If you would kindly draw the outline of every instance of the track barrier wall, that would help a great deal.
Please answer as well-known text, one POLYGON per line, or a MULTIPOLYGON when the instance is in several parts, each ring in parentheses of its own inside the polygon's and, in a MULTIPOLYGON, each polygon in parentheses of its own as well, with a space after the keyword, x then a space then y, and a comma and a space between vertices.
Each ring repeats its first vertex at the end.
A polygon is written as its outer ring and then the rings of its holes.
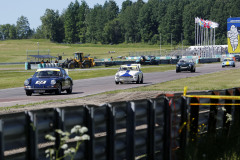
MULTIPOLYGON (((137 59, 138 59, 138 57, 136 58, 132 58, 132 59, 128 58, 130 60, 124 61, 120 61, 122 60, 117 61, 113 61, 109 60, 105 61, 97 61, 95 62, 96 66, 103 66, 107 67, 111 66, 120 65, 132 64, 136 63, 136 60, 133 59, 137 59)), ((37 69, 42 68, 57 67, 62 66, 58 63, 42 63, 44 64, 39 63, 25 62, 25 70, 37 69)), ((179 58, 172 57, 164 57, 165 59, 158 57, 156 57, 156 61, 158 61, 158 64, 177 64, 177 63, 179 60, 179 58)), ((206 58, 196 59, 196 57, 194 56, 185 56, 183 57, 188 58, 192 59, 192 58, 196 60, 196 63, 207 63, 220 62, 221 60, 221 58, 206 58)))
MULTIPOLYGON (((58 108, 43 109, 23 112, 0 115, 0 160, 7 160, 13 159, 18 160, 22 159, 31 160, 45 160, 45 150, 53 145, 59 146, 60 138, 56 139, 55 144, 51 144, 44 138, 46 134, 55 135, 54 129, 59 129, 69 132, 74 125, 87 126, 90 140, 82 143, 78 151, 75 159, 100 160, 119 160, 124 159, 133 160, 140 157, 143 159, 156 160, 187 159, 192 154, 197 155, 202 151, 195 149, 201 146, 206 139, 208 143, 217 141, 219 136, 223 136, 223 139, 230 139, 239 140, 236 130, 239 129, 240 115, 240 111, 239 106, 235 106, 240 100, 202 98, 183 96, 181 92, 171 95, 160 95, 153 99, 133 100, 135 101, 107 103, 101 106, 87 105, 89 106, 69 106, 58 108), (231 105, 212 105, 217 103, 222 104, 233 104, 231 105), (194 103, 200 105, 190 105, 194 103)), ((188 95, 206 95, 208 96, 215 95, 240 96, 240 88, 232 88, 232 89, 212 91, 188 93, 188 95)), ((211 158, 210 150, 204 152, 206 157, 211 158)), ((75 142, 69 142, 68 146, 72 146, 75 142)))

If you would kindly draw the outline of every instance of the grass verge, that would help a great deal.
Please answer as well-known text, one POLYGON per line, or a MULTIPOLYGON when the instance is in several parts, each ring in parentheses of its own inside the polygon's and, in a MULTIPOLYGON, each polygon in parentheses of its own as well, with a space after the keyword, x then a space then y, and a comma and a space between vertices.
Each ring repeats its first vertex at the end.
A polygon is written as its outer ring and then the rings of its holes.
POLYGON ((240 82, 239 75, 240 69, 235 70, 222 71, 220 72, 214 73, 192 77, 175 80, 147 86, 134 88, 130 89, 111 91, 107 92, 107 94, 122 92, 149 91, 183 91, 185 85, 186 86, 188 87, 188 91, 192 91, 211 90, 219 90, 237 87, 240 87, 240 82))

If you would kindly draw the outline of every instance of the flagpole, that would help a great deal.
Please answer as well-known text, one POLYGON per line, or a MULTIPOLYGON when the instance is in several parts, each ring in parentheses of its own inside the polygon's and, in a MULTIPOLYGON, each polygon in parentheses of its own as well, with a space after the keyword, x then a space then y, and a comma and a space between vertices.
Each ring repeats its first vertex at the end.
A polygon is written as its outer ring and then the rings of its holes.
POLYGON ((197 37, 196 34, 197 36, 196 25, 196 16, 195 19, 195 45, 196 47, 197 39, 196 41, 197 37))

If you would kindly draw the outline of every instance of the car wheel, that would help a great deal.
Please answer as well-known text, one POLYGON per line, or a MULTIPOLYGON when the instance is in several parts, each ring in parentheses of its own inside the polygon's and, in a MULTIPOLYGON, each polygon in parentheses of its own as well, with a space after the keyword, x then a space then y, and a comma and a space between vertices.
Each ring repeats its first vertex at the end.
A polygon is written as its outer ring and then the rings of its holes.
POLYGON ((142 85, 143 83, 143 75, 140 82, 142 85))
POLYGON ((69 89, 65 90, 67 91, 67 94, 71 94, 72 92, 72 84, 71 84, 69 89))
POLYGON ((117 81, 115 81, 115 84, 119 84, 119 82, 117 81))
POLYGON ((61 93, 62 88, 61 84, 59 84, 57 90, 55 92, 56 95, 60 95, 61 93))
POLYGON ((32 94, 32 92, 30 91, 26 91, 26 95, 28 96, 31 96, 32 94))
POLYGON ((140 83, 139 76, 138 77, 138 78, 136 82, 138 85, 140 83))
POLYGON ((74 62, 70 62, 68 65, 68 69, 75 69, 75 65, 74 62))

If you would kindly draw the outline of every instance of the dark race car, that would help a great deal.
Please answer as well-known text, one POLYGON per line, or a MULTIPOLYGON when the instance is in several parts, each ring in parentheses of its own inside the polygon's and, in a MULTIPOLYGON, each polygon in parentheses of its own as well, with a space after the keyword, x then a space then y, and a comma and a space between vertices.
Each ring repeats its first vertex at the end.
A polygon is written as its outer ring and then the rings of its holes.
POLYGON ((37 93, 41 94, 46 93, 50 93, 61 94, 62 91, 66 90, 68 94, 71 94, 72 92, 73 81, 72 80, 68 75, 64 69, 60 68, 41 68, 43 69, 38 69, 32 77, 24 81, 24 90, 26 91, 26 95, 30 97, 33 93, 37 93))
POLYGON ((176 71, 177 73, 183 71, 189 71, 194 72, 196 71, 196 67, 195 64, 192 59, 180 59, 176 66, 176 71))

